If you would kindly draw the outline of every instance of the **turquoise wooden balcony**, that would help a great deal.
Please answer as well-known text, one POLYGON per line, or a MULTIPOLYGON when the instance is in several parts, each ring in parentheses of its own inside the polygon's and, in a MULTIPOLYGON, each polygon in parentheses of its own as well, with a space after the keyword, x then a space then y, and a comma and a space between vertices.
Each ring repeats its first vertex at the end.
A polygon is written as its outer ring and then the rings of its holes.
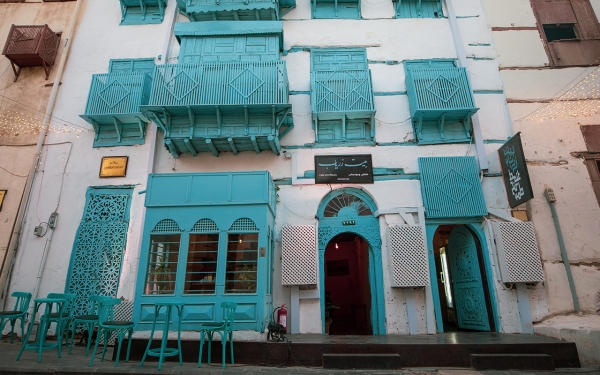
POLYGON ((147 118, 141 113, 140 106, 148 103, 152 82, 149 74, 138 72, 128 72, 124 73, 93 74, 85 112, 81 117, 93 126, 96 134, 93 147, 142 144, 144 143, 147 118))
POLYGON ((279 140, 292 128, 291 111, 285 61, 264 61, 262 62, 245 62, 178 64, 156 66, 154 73, 152 91, 148 105, 142 107, 143 112, 156 122, 165 135, 165 145, 173 156, 177 159, 182 152, 190 152, 195 156, 201 152, 210 152, 216 156, 221 152, 229 151, 236 154, 242 151, 254 151, 258 153, 267 149, 278 155, 281 149, 279 140))
POLYGON ((246 21, 250 20, 259 21, 264 21, 281 20, 281 17, 291 9, 296 6, 296 0, 178 0, 178 4, 181 11, 189 17, 191 21, 239 20, 246 21))
POLYGON ((455 67, 450 63, 451 67, 441 67, 437 66, 424 67, 420 64, 413 67, 407 64, 406 71, 406 81, 410 110, 418 140, 427 143, 437 143, 447 138, 448 130, 455 130, 453 126, 460 122, 463 129, 462 137, 450 134, 450 140, 466 140, 470 139, 471 118, 478 110, 475 104, 467 73, 466 68, 455 67), (433 123, 439 136, 437 140, 424 135, 425 131, 430 130, 433 123))

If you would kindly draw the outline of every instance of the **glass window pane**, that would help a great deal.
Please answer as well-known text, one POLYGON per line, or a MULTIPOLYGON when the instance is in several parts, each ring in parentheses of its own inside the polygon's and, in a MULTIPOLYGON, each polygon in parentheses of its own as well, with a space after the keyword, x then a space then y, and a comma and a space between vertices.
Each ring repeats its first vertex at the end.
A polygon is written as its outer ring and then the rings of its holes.
POLYGON ((187 294, 214 294, 215 292, 217 269, 217 262, 219 234, 191 234, 189 242, 184 293, 187 294))
POLYGON ((144 294, 172 294, 174 293, 180 242, 180 234, 174 235, 152 235, 150 239, 151 240, 148 266, 144 294))
POLYGON ((226 270, 225 293, 256 293, 257 287, 257 271, 258 249, 258 234, 228 234, 228 240, 226 270))

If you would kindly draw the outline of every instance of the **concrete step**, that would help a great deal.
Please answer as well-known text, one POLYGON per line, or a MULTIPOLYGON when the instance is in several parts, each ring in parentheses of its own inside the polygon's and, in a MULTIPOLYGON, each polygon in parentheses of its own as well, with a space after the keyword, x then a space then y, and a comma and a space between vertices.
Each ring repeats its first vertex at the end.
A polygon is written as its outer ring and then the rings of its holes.
POLYGON ((543 354, 470 354, 471 366, 476 370, 555 370, 555 365, 553 357, 551 355, 543 354))
POLYGON ((390 370, 401 369, 401 358, 399 354, 323 354, 323 368, 336 369, 383 369, 390 370))

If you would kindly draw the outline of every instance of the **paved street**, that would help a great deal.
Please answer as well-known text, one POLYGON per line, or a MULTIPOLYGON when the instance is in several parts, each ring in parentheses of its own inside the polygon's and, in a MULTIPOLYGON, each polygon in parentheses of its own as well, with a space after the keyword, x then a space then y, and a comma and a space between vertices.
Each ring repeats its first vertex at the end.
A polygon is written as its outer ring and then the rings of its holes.
MULTIPOLYGON (((11 345, 4 339, 0 346, 0 374, 17 374, 21 375, 46 373, 75 375, 76 374, 196 374, 200 373, 207 374, 215 373, 222 374, 291 374, 295 375, 328 374, 371 374, 380 375, 391 374, 422 375, 501 375, 518 374, 522 375, 567 374, 581 374, 600 375, 600 367, 587 367, 579 369, 558 369, 552 372, 516 371, 474 371, 470 369, 444 368, 439 369, 427 368, 408 368, 397 371, 365 370, 335 370, 312 367, 272 367, 250 366, 242 364, 228 365, 224 371, 219 365, 204 365, 199 370, 194 363, 185 363, 181 367, 175 362, 165 362, 161 371, 157 370, 157 362, 147 361, 144 367, 140 367, 137 361, 128 363, 121 361, 118 367, 114 367, 114 362, 110 359, 100 362, 100 354, 97 355, 93 367, 88 367, 90 357, 85 357, 85 348, 74 347, 71 355, 63 350, 63 358, 57 358, 56 350, 44 351, 42 363, 37 363, 37 353, 32 351, 25 351, 19 361, 15 360, 20 348, 20 342, 18 341, 11 345)), ((107 358, 112 357, 112 347, 107 350, 107 358)))

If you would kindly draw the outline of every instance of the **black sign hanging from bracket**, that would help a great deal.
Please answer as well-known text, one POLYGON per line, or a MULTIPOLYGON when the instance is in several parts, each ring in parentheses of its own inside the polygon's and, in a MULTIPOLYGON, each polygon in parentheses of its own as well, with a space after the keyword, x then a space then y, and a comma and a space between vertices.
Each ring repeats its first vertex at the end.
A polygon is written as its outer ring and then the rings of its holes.
POLYGON ((315 184, 359 183, 374 183, 373 174, 372 158, 370 154, 364 155, 315 155, 315 184))
POLYGON ((534 197, 532 188, 525 159, 521 140, 519 132, 501 147, 498 150, 499 157, 505 186, 510 207, 513 208, 530 200, 534 197))

